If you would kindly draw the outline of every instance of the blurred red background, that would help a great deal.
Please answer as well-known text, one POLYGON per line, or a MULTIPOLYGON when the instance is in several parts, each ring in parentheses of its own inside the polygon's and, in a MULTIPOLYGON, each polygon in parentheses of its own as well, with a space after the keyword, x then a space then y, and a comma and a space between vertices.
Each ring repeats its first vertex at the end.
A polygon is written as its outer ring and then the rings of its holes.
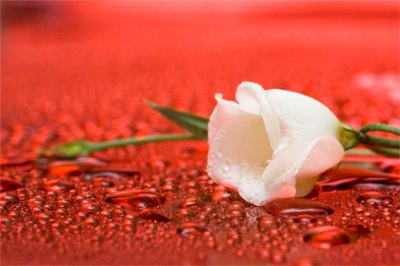
MULTIPOLYGON (((167 130, 162 123, 153 123, 154 115, 142 102, 145 98, 167 105, 209 116, 215 103, 213 97, 216 92, 223 93, 226 98, 233 99, 236 86, 244 80, 260 83, 264 88, 279 88, 301 92, 316 98, 326 104, 344 121, 357 126, 370 122, 386 122, 399 125, 399 14, 397 1, 361 2, 284 1, 280 2, 154 2, 46 1, 4 1, 2 7, 2 97, 1 101, 3 140, 7 135, 7 128, 30 124, 21 134, 34 134, 46 128, 64 128, 60 140, 90 137, 84 132, 76 132, 72 129, 76 120, 103 129, 89 138, 93 140, 125 136, 140 131, 140 126, 147 121, 155 131, 167 130)), ((30 151, 36 143, 30 141, 24 145, 19 144, 19 150, 30 151)), ((4 153, 12 153, 8 149, 12 143, 8 142, 3 148, 4 153)))

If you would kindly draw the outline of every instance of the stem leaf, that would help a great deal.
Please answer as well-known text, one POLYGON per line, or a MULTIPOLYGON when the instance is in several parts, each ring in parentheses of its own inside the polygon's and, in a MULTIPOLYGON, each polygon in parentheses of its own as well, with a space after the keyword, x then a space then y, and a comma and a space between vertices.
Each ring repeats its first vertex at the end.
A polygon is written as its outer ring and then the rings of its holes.
POLYGON ((82 155, 88 154, 90 151, 91 143, 86 141, 73 141, 75 142, 70 142, 59 145, 49 150, 51 155, 54 156, 66 158, 73 158, 82 155))
POLYGON ((166 107, 160 106, 153 102, 147 101, 147 104, 153 109, 160 113, 165 117, 180 127, 190 132, 195 137, 198 139, 203 139, 203 140, 207 139, 208 129, 208 119, 203 117, 198 116, 190 113, 178 111, 174 109, 166 107))

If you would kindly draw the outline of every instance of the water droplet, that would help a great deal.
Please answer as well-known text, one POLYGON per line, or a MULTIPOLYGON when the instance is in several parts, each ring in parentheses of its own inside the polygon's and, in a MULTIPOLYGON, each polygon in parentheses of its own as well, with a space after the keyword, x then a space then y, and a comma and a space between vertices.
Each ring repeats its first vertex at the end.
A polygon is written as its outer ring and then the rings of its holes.
POLYGON ((12 194, 2 194, 1 197, 2 200, 5 200, 5 203, 8 204, 14 204, 19 202, 19 198, 16 195, 12 194))
POLYGON ((362 225, 360 224, 352 224, 344 227, 344 230, 349 233, 354 237, 356 237, 366 235, 370 233, 370 230, 362 225))
POLYGON ((127 178, 127 176, 123 174, 112 172, 100 172, 98 173, 86 174, 84 175, 84 179, 88 180, 103 179, 114 179, 127 178))
POLYGON ((238 209, 243 210, 245 209, 245 205, 241 202, 239 201, 235 201, 231 203, 230 203, 228 207, 230 209, 238 209))
POLYGON ((258 229, 262 232, 266 231, 267 229, 276 227, 276 222, 275 217, 269 214, 263 214, 257 218, 258 224, 258 229))
POLYGON ((114 203, 123 206, 131 207, 135 210, 141 210, 145 208, 153 207, 165 203, 165 197, 158 193, 150 191, 142 190, 127 190, 106 195, 106 201, 114 203))
POLYGON ((95 227, 99 225, 99 221, 97 219, 89 217, 89 218, 86 219, 84 223, 86 223, 84 224, 91 227, 95 227))
POLYGON ((22 185, 15 181, 8 178, 2 177, 0 179, 0 193, 1 193, 14 190, 22 187, 22 185))
POLYGON ((393 200, 390 196, 388 196, 379 192, 376 192, 372 191, 370 192, 366 192, 357 197, 357 202, 361 203, 374 204, 380 204, 384 201, 392 204, 393 200))
POLYGON ((341 190, 354 188, 363 189, 393 189, 400 188, 400 180, 399 176, 385 173, 381 172, 359 169, 351 169, 341 168, 343 169, 328 170, 323 176, 324 180, 316 184, 324 191, 341 190))
POLYGON ((188 208, 183 208, 179 209, 176 213, 176 216, 180 218, 184 218, 188 217, 193 216, 193 212, 188 208))
POLYGON ((159 189, 163 192, 173 192, 177 190, 177 188, 175 184, 171 183, 166 183, 168 184, 165 184, 159 189))
POLYGON ((185 208, 193 206, 198 206, 202 205, 202 203, 200 199, 196 197, 190 197, 181 202, 181 204, 179 205, 181 208, 185 208))
POLYGON ((158 221, 163 222, 167 222, 171 220, 171 218, 167 216, 167 215, 155 210, 145 209, 139 213, 139 216, 141 219, 158 221))
POLYGON ((203 226, 195 223, 189 222, 185 223, 178 224, 177 233, 184 236, 197 235, 207 231, 206 227, 203 226))
POLYGON ((295 198, 286 198, 282 199, 278 199, 268 203, 263 207, 266 211, 274 215, 283 216, 306 216, 304 215, 313 216, 328 215, 334 212, 329 206, 320 202, 310 200, 295 198))
POLYGON ((232 195, 229 191, 224 189, 225 190, 218 190, 213 193, 212 197, 212 201, 215 202, 224 202, 231 201, 232 199, 232 195))
POLYGON ((61 193, 69 191, 73 187, 69 184, 58 180, 51 180, 53 181, 49 181, 44 185, 44 189, 47 191, 50 191, 58 193, 61 193))
POLYGON ((225 164, 224 166, 223 164, 223 169, 226 173, 227 172, 231 169, 230 168, 229 164, 225 164))
POLYGON ((244 211, 241 209, 231 209, 231 208, 227 210, 226 213, 227 218, 234 219, 241 219, 245 217, 246 216, 244 211))
POLYGON ((100 211, 102 212, 100 213, 102 217, 109 219, 111 219, 113 216, 113 212, 109 210, 102 210, 104 211, 100 211))
POLYGON ((351 242, 351 236, 345 231, 340 228, 333 226, 322 226, 320 227, 316 227, 307 232, 303 236, 303 240, 307 243, 314 247, 322 249, 329 249, 333 246, 338 245, 347 244, 351 242))
MULTIPOLYGON (((86 172, 91 173, 103 174, 103 176, 106 172, 108 175, 112 176, 112 173, 122 175, 120 174, 132 175, 136 175, 140 173, 136 168, 120 166, 116 165, 108 164, 110 165, 94 165, 90 167, 87 168, 86 172)), ((118 178, 120 177, 115 177, 118 178)))
POLYGON ((62 218, 66 217, 68 213, 64 210, 66 209, 59 208, 61 209, 57 209, 55 212, 56 217, 61 218, 62 218))
POLYGON ((111 181, 107 178, 95 178, 93 181, 94 185, 97 187, 103 188, 107 188, 114 187, 115 185, 115 183, 111 181))
POLYGON ((94 213, 98 212, 100 208, 94 203, 87 200, 83 200, 81 203, 81 207, 82 211, 83 211, 88 214, 89 213, 94 213))

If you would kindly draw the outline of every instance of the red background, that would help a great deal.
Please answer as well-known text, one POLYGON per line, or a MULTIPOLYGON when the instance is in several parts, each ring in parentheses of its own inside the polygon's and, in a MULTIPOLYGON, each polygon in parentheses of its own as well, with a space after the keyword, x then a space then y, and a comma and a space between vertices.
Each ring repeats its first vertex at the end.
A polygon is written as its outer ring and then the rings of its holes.
MULTIPOLYGON (((254 81, 266 88, 279 88, 301 92, 316 98, 333 110, 341 120, 355 126, 377 122, 400 125, 399 108, 399 5, 397 1, 370 1, 250 2, 157 2, 147 3, 84 1, 24 2, 2 1, 2 51, 1 134, 2 156, 12 156, 71 140, 84 139, 94 141, 175 131, 180 131, 145 105, 143 99, 149 99, 160 104, 208 116, 215 105, 214 93, 222 93, 226 99, 233 99, 236 86, 242 81, 254 81)), ((4 239, 2 257, 6 263, 78 263, 82 264, 109 263, 130 263, 128 251, 113 250, 100 256, 85 251, 69 252, 65 257, 46 255, 46 243, 24 242, 24 236, 14 232, 14 241, 4 239), (42 251, 36 250, 36 245, 43 247, 42 251), (113 259, 105 259, 109 254, 113 259)), ((154 155, 169 159, 181 155, 183 150, 194 147, 203 152, 197 164, 204 168, 207 146, 203 143, 190 142, 181 144, 165 144, 149 145, 138 151, 132 148, 109 151, 110 155, 130 160, 134 166, 154 155)), ((319 250, 307 249, 305 253, 318 263, 341 263, 347 260, 339 253, 332 253, 321 259, 319 250)), ((242 258, 221 256, 210 259, 208 263, 245 263, 242 258)), ((194 260, 182 261, 164 254, 172 252, 155 252, 162 255, 157 262, 198 263, 194 260)), ((302 256, 301 252, 293 252, 286 262, 297 263, 302 256)), ((70 242, 74 250, 85 244, 84 240, 78 238, 70 242)), ((144 257, 135 259, 137 264, 155 261, 144 257)), ((376 263, 387 263, 383 257, 375 256, 376 263)), ((369 258, 359 258, 363 264, 370 262, 369 258)), ((365 242, 367 247, 374 246, 373 242, 365 242)))

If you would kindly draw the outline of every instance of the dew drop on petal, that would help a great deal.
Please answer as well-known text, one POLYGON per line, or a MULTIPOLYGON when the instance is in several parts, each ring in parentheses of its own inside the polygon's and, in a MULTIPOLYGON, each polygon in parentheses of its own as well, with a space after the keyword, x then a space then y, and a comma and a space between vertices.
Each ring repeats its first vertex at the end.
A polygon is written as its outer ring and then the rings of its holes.
POLYGON ((230 170, 230 166, 229 163, 227 163, 223 165, 223 169, 226 173, 227 172, 230 170))

